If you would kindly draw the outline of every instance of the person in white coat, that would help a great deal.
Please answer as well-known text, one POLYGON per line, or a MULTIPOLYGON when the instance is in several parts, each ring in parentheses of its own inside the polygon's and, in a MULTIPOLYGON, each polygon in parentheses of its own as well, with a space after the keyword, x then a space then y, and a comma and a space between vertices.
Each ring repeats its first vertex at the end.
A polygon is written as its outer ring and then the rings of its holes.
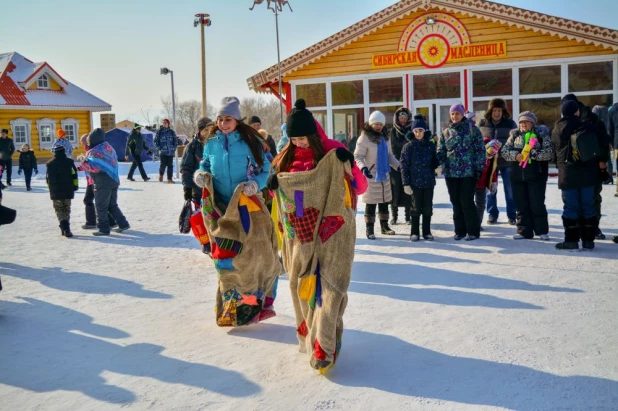
POLYGON ((362 133, 358 140, 354 153, 355 162, 368 180, 368 188, 363 197, 363 201, 366 205, 365 211, 366 235, 368 239, 375 240, 374 227, 377 206, 380 223, 381 233, 387 235, 394 235, 395 233, 388 225, 389 212, 388 205, 392 200, 392 194, 389 174, 391 167, 396 170, 401 166, 393 154, 391 146, 388 141, 390 136, 385 126, 385 115, 379 111, 374 111, 370 116, 368 122, 364 125, 362 133))

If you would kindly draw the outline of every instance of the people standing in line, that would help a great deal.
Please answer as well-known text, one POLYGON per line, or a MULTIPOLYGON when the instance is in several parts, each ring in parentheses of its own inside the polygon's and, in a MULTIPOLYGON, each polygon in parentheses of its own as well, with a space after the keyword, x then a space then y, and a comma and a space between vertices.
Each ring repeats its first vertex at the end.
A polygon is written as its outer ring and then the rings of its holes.
POLYGON ((282 258, 289 277, 297 328, 299 351, 308 353, 310 366, 324 374, 335 364, 342 345, 343 317, 347 303, 347 289, 350 282, 356 236, 355 213, 356 198, 354 186, 361 192, 366 188, 366 180, 354 163, 353 155, 346 149, 344 144, 320 134, 320 129, 311 112, 305 108, 305 100, 299 99, 286 119, 290 142, 273 162, 274 175, 269 179, 269 186, 276 194, 278 210, 278 222, 283 235, 282 258), (321 221, 317 231, 312 226, 307 230, 302 228, 311 224, 312 215, 321 221))
MULTIPOLYGON (((82 155, 77 158, 82 162, 76 169, 85 173, 86 181, 86 189, 84 194, 83 203, 85 207, 85 215, 86 223, 80 227, 85 230, 96 229, 97 227, 96 208, 94 203, 95 197, 94 186, 94 182, 90 174, 87 170, 87 166, 83 166, 83 162, 86 156, 82 155)), ((87 140, 89 134, 87 133, 80 137, 80 142, 86 152, 88 152, 89 148, 87 140)), ((110 228, 112 229, 118 226, 111 213, 108 213, 108 217, 110 228)))
MULTIPOLYGON (((393 127, 390 134, 390 143, 393 154, 397 160, 401 162, 402 149, 406 144, 414 139, 412 128, 413 119, 412 114, 408 108, 402 107, 394 112, 393 127)), ((402 181, 402 172, 394 170, 390 174, 391 187, 393 199, 391 205, 391 216, 390 225, 396 225, 398 221, 398 208, 403 206, 404 210, 405 223, 410 224, 410 219, 411 197, 404 190, 404 185, 402 181)))
MULTIPOLYGON (((610 141, 614 150, 616 160, 615 169, 618 174, 618 102, 611 106, 608 112, 609 121, 608 130, 610 141)), ((616 197, 618 197, 618 184, 616 184, 616 191, 614 195, 616 197)))
POLYGON ((420 238, 420 220, 422 215, 422 238, 428 241, 434 240, 430 227, 433 207, 434 188, 436 183, 435 171, 438 166, 436 144, 431 137, 431 133, 426 133, 427 125, 422 116, 417 114, 411 127, 414 136, 412 140, 404 145, 401 154, 401 175, 405 193, 411 197, 411 228, 410 241, 417 242, 420 238))
POLYGON ((551 134, 558 168, 558 187, 562 192, 562 199, 564 204, 562 217, 564 229, 564 241, 556 244, 556 248, 569 250, 578 249, 580 238, 584 249, 593 249, 599 221, 595 204, 595 190, 599 181, 600 169, 606 169, 607 151, 601 150, 601 157, 584 162, 577 160, 572 149, 572 136, 575 132, 585 131, 589 132, 581 137, 597 138, 599 147, 603 146, 603 142, 595 132, 594 126, 588 122, 582 122, 580 118, 580 107, 576 101, 568 99, 562 103, 561 110, 562 118, 556 122, 551 134))
MULTIPOLYGON (((11 186, 12 168, 12 156, 15 151, 15 146, 12 138, 8 137, 8 129, 2 129, 0 132, 0 166, 2 166, 6 174, 6 178, 7 186, 11 186)), ((1 179, 0 181, 0 186, 3 186, 1 179)))
MULTIPOLYGON (((562 102, 568 101, 572 101, 576 102, 579 108, 579 118, 582 123, 589 124, 594 132, 597 136, 601 148, 603 152, 603 157, 609 153, 610 138, 607 132, 607 128, 601 119, 597 115, 593 113, 591 109, 580 102, 574 94, 570 93, 565 95, 562 99, 562 102)), ((602 197, 601 193, 603 188, 603 182, 608 179, 607 166, 601 170, 597 170, 598 177, 595 186, 595 208, 597 212, 597 217, 599 221, 597 225, 597 231, 595 235, 596 239, 602 240, 606 238, 600 227, 600 222, 602 215, 602 197)), ((604 161, 609 161, 609 155, 604 161)))
POLYGON ((151 151, 147 146, 141 132, 142 126, 136 123, 128 137, 125 152, 125 160, 129 161, 129 156, 132 156, 133 161, 128 173, 127 179, 131 181, 135 181, 133 177, 136 168, 138 168, 142 178, 145 182, 150 180, 144 168, 141 158, 142 152, 145 151, 150 155, 151 151))
POLYGON ((225 97, 221 102, 215 123, 209 130, 199 170, 194 173, 194 183, 203 190, 202 199, 202 212, 210 241, 213 262, 219 274, 219 283, 216 296, 216 325, 235 327, 259 322, 275 315, 273 304, 276 294, 277 279, 281 271, 277 247, 277 239, 272 219, 264 204, 259 192, 266 187, 270 164, 265 155, 258 132, 243 122, 238 97, 225 97))
POLYGON ((395 235, 394 231, 388 226, 389 214, 388 205, 392 200, 392 193, 389 175, 391 168, 397 170, 400 164, 393 154, 391 145, 389 143, 389 134, 385 126, 385 115, 379 111, 374 111, 365 124, 354 153, 356 164, 368 181, 368 189, 363 195, 363 201, 366 205, 365 210, 366 235, 369 240, 376 240, 374 228, 377 206, 378 210, 378 218, 380 222, 381 233, 385 235, 395 235))
MULTIPOLYGON (((277 149, 277 145, 272 136, 266 132, 267 136, 262 140, 266 143, 267 149, 266 151, 270 153, 274 159, 277 155, 278 151, 277 149)), ((259 132, 261 128, 261 119, 257 116, 252 116, 249 121, 249 124, 254 130, 259 132)))
POLYGON ((23 170, 25 180, 26 188, 27 192, 32 190, 31 185, 31 180, 33 171, 35 175, 38 174, 37 161, 34 151, 35 150, 31 150, 28 144, 23 144, 20 151, 19 163, 18 174, 21 175, 23 170))
POLYGON ((53 202, 53 207, 59 222, 59 226, 62 236, 69 238, 73 236, 70 226, 71 201, 74 197, 74 192, 78 190, 78 181, 77 170, 72 159, 68 158, 65 152, 65 147, 61 144, 56 144, 52 150, 54 157, 46 163, 46 181, 49 188, 50 197, 53 202))
POLYGON ((65 138, 67 134, 64 129, 58 129, 56 132, 56 138, 52 144, 51 151, 54 152, 55 147, 60 146, 64 147, 65 152, 67 157, 71 158, 73 154, 73 147, 72 143, 65 138))
POLYGON ((475 208, 474 199, 476 184, 482 173, 486 162, 486 150, 480 130, 464 117, 465 110, 462 104, 455 104, 450 107, 450 124, 442 133, 440 137, 437 156, 442 168, 449 194, 450 200, 453 206, 453 216, 455 232, 454 239, 459 240, 473 241, 480 237, 480 225, 477 212, 475 208))
MULTIPOLYGON (((479 128, 483 137, 492 140, 497 139, 504 146, 511 130, 516 129, 517 125, 512 119, 504 100, 500 98, 494 98, 489 103, 483 119, 479 123, 479 128)), ((511 168, 507 162, 499 156, 498 159, 498 168, 502 181, 507 213, 508 223, 512 225, 516 225, 516 207, 513 195, 510 176, 511 168)), ((497 193, 493 194, 489 193, 487 199, 488 224, 494 224, 498 222, 499 212, 497 201, 497 193)))
POLYGON ((483 140, 485 144, 486 154, 485 166, 481 175, 477 182, 475 192, 474 201, 477 212, 480 232, 484 231, 482 224, 486 205, 487 193, 496 193, 498 186, 498 175, 497 162, 499 153, 502 145, 498 140, 491 140, 488 138, 484 138, 483 140))
POLYGON ((90 173, 93 180, 97 223, 98 230, 92 234, 95 236, 106 236, 110 234, 111 228, 111 223, 108 217, 110 213, 119 227, 113 231, 120 233, 124 232, 130 228, 129 223, 117 204, 118 190, 120 183, 118 171, 118 166, 117 155, 113 147, 105 141, 105 133, 103 129, 97 128, 90 133, 86 142, 90 149, 82 160, 82 168, 90 173))
POLYGON ((173 161, 178 145, 178 139, 174 130, 170 127, 170 123, 168 119, 163 119, 161 126, 157 131, 155 136, 154 143, 155 147, 159 150, 160 163, 159 174, 159 182, 163 181, 165 171, 167 168, 167 184, 174 184, 173 177, 173 161))
POLYGON ((549 230, 548 215, 545 203, 545 197, 548 175, 549 163, 553 157, 551 138, 546 127, 537 127, 537 118, 535 114, 527 110, 518 115, 519 128, 511 131, 509 138, 501 151, 502 157, 511 164, 511 179, 514 197, 517 209, 517 232, 512 238, 517 239, 532 239, 536 235, 545 241, 549 240, 549 230))

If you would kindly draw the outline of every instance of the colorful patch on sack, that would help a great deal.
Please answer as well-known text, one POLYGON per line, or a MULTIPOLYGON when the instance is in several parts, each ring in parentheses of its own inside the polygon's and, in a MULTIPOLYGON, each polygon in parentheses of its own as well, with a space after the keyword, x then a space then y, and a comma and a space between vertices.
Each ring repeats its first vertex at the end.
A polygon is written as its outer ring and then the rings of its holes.
POLYGON ((256 196, 252 196, 250 197, 244 194, 241 194, 238 202, 239 206, 246 206, 248 211, 251 212, 261 211, 261 207, 259 201, 256 196))
POLYGON ((213 219, 218 220, 220 216, 214 207, 214 203, 211 192, 207 188, 203 188, 202 195, 202 212, 208 217, 208 221, 213 219))
POLYGON ((247 206, 238 206, 239 210, 239 214, 241 222, 241 223, 246 234, 249 232, 251 224, 251 220, 247 206))
POLYGON ((283 190, 279 189, 278 191, 281 197, 279 202, 281 209, 282 213, 294 213, 296 210, 296 205, 293 201, 289 199, 283 191, 283 190))
POLYGON ((334 355, 333 364, 337 359, 340 353, 342 345, 342 335, 343 329, 337 328, 336 329, 336 347, 334 355))
POLYGON ((314 356, 317 360, 321 360, 322 361, 326 360, 326 354, 324 350, 322 348, 318 340, 316 339, 314 343, 314 356))
POLYGON ((311 207, 303 209, 303 217, 299 218, 294 214, 289 214, 288 217, 293 228, 296 238, 303 244, 309 243, 313 241, 313 237, 319 214, 319 210, 311 207))
POLYGON ((316 282, 317 278, 316 275, 308 275, 310 276, 302 277, 299 292, 299 297, 301 300, 308 301, 315 295, 316 286, 316 282))
POLYGON ((295 235, 294 229, 289 219, 287 214, 283 214, 282 213, 281 218, 283 221, 283 231, 288 239, 293 239, 295 235))
POLYGON ((308 328, 304 319, 303 321, 299 327, 297 329, 297 333, 302 336, 305 337, 308 335, 308 328))
POLYGON ((235 326, 237 321, 237 299, 231 299, 225 303, 222 314, 217 319, 217 326, 235 326))
POLYGON ((305 217, 304 216, 304 192, 299 190, 296 190, 294 195, 296 207, 296 217, 301 218, 305 217))
POLYGON ((232 258, 227 258, 229 259, 213 259, 215 266, 215 267, 218 271, 223 270, 233 270, 235 269, 232 263, 232 258))
POLYGON ((222 238, 215 238, 211 245, 212 249, 212 255, 213 259, 230 259, 235 257, 241 253, 243 249, 243 244, 239 241, 230 239, 222 238))
POLYGON ((327 242, 330 237, 336 233, 344 224, 345 222, 342 216, 327 216, 323 217, 318 230, 318 234, 320 238, 322 243, 327 242))
POLYGON ((345 172, 344 177, 347 183, 347 188, 346 193, 349 189, 351 200, 350 198, 352 205, 352 209, 356 210, 357 206, 358 199, 357 188, 356 183, 351 175, 345 172))

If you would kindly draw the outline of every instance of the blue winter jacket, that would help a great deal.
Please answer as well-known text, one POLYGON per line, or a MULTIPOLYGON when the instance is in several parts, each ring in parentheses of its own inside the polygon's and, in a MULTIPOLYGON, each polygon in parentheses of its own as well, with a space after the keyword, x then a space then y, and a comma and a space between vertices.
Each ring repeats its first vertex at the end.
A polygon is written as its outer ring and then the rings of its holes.
POLYGON ((420 140, 413 137, 411 141, 405 144, 402 149, 400 161, 403 185, 418 188, 427 188, 434 187, 436 183, 435 174, 435 169, 439 166, 437 158, 436 145, 432 139, 426 136, 420 140))
POLYGON ((227 135, 218 130, 215 136, 209 138, 204 146, 203 158, 200 164, 200 169, 213 175, 213 183, 216 195, 227 204, 230 200, 237 186, 250 180, 255 180, 261 190, 265 188, 270 168, 270 163, 262 152, 263 165, 258 167, 249 147, 242 139, 238 132, 234 131, 227 135))
POLYGON ((154 142, 155 147, 158 149, 161 155, 175 155, 176 149, 178 145, 178 139, 173 129, 169 128, 162 127, 157 130, 154 142))

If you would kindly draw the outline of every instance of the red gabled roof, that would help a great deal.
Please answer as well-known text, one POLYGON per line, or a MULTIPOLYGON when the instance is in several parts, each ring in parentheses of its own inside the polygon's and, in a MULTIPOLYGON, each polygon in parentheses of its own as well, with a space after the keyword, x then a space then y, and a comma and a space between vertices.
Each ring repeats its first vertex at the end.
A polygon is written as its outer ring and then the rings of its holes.
POLYGON ((8 75, 16 69, 16 65, 12 61, 8 63, 6 68, 0 75, 0 95, 7 105, 28 105, 30 104, 25 95, 25 91, 14 82, 8 75))
POLYGON ((26 79, 23 82, 24 87, 27 87, 28 83, 30 83, 32 79, 36 78, 37 76, 45 67, 50 71, 55 74, 59 80, 61 80, 63 86, 67 85, 66 79, 65 81, 47 62, 44 62, 26 79))

